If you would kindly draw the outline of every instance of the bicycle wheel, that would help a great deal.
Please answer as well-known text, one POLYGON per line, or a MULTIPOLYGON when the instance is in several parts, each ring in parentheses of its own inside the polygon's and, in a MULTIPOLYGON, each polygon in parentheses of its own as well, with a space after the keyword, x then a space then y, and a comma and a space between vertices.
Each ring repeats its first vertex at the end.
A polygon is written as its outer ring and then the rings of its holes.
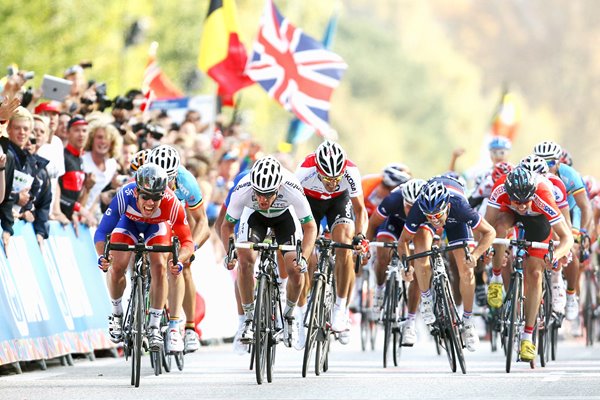
POLYGON ((395 310, 395 321, 392 328, 393 334, 392 340, 393 344, 392 349, 393 353, 393 361, 395 366, 398 366, 398 361, 399 363, 402 348, 403 334, 401 327, 400 322, 405 321, 406 317, 406 308, 404 292, 405 288, 402 281, 403 288, 401 289, 397 280, 395 284, 396 290, 396 295, 395 299, 396 303, 395 310))
POLYGON ((384 306, 383 320, 384 330, 383 363, 383 367, 387 368, 389 350, 393 334, 392 327, 395 317, 395 311, 394 309, 397 296, 396 291, 396 284, 395 286, 396 279, 395 272, 392 272, 387 279, 384 297, 384 306))
POLYGON ((551 331, 550 332, 550 346, 551 360, 554 361, 556 360, 557 349, 558 333, 558 328, 559 328, 556 322, 553 322, 551 331))
POLYGON ((273 367, 275 363, 276 349, 276 344, 274 336, 275 328, 274 324, 277 317, 276 307, 279 305, 273 300, 273 289, 271 281, 267 281, 267 287, 265 301, 265 305, 268 312, 268 317, 266 322, 267 334, 267 355, 266 362, 267 382, 271 383, 273 375, 273 367))
POLYGON ((586 271, 585 279, 586 277, 586 283, 585 287, 586 291, 583 309, 583 321, 586 334, 586 346, 592 346, 594 341, 594 317, 593 292, 593 285, 591 281, 591 278, 586 271))
POLYGON ((163 350, 158 350, 160 351, 152 351, 150 352, 151 360, 152 368, 153 366, 155 376, 159 376, 162 372, 162 354, 163 350))
POLYGON ((369 317, 368 313, 370 312, 369 291, 369 276, 368 271, 363 271, 363 278, 361 287, 358 294, 359 298, 359 307, 361 318, 360 324, 361 340, 361 348, 363 352, 366 351, 367 344, 369 340, 370 327, 369 326, 369 317))
POLYGON ((464 348, 462 340, 461 333, 459 328, 460 324, 460 320, 457 314, 456 309, 449 284, 449 283, 445 278, 444 283, 443 307, 447 317, 445 320, 445 328, 449 335, 455 355, 456 360, 460 366, 462 373, 466 375, 466 364, 463 349, 464 348))
POLYGON ((549 358, 550 352, 549 346, 552 312, 552 298, 550 288, 549 276, 544 273, 544 282, 542 298, 542 303, 541 303, 538 317, 537 340, 538 341, 537 346, 538 354, 540 358, 540 366, 545 367, 549 358))
POLYGON ((316 278, 314 281, 308 309, 308 313, 306 337, 302 368, 302 377, 306 377, 310 363, 312 354, 319 339, 319 334, 323 329, 322 321, 323 305, 322 301, 323 283, 322 279, 316 278))
POLYGON ((132 309, 134 313, 133 319, 134 323, 132 334, 132 340, 133 344, 132 351, 132 369, 131 384, 139 388, 140 380, 141 360, 142 342, 143 331, 142 333, 143 321, 145 318, 145 314, 143 306, 143 296, 142 277, 139 276, 135 279, 132 298, 133 304, 132 309))
POLYGON ((434 301, 436 320, 434 323, 434 328, 433 332, 436 349, 438 349, 438 354, 441 354, 441 348, 445 350, 450 367, 452 372, 456 372, 457 368, 456 358, 453 341, 451 339, 449 331, 445 328, 447 315, 448 315, 444 309, 443 301, 439 300, 439 299, 443 298, 443 293, 439 293, 439 289, 435 291, 436 297, 434 301))
POLYGON ((267 362, 268 340, 269 340, 268 333, 269 305, 267 289, 267 276, 260 276, 256 299, 254 319, 255 332, 254 333, 254 343, 255 347, 254 351, 255 355, 255 363, 256 379, 258 384, 262 384, 265 374, 267 362))
POLYGON ((513 286, 510 294, 510 298, 508 304, 508 333, 506 339, 506 363, 505 368, 507 373, 510 373, 512 358, 513 357, 515 344, 519 342, 517 325, 520 323, 519 318, 519 307, 521 295, 520 291, 521 287, 521 275, 516 274, 514 278, 513 286))
POLYGON ((327 372, 328 368, 328 358, 330 347, 332 330, 331 329, 331 317, 333 305, 335 301, 335 281, 332 281, 331 285, 324 284, 322 307, 323 312, 322 317, 322 327, 321 331, 322 335, 317 342, 315 358, 315 373, 318 377, 322 372, 327 372))
POLYGON ((171 371, 172 364, 172 360, 173 356, 171 354, 167 354, 163 345, 162 358, 162 363, 164 371, 168 373, 171 371))

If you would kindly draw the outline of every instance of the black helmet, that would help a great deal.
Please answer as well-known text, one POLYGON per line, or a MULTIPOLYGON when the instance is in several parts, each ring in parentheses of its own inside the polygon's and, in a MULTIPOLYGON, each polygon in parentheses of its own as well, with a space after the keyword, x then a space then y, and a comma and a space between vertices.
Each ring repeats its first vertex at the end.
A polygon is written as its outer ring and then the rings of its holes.
POLYGON ((534 196, 536 189, 536 175, 521 166, 518 166, 507 175, 504 185, 509 198, 514 201, 523 203, 529 201, 534 196))
POLYGON ((153 194, 162 194, 166 189, 168 181, 168 177, 166 171, 155 163, 146 163, 139 167, 136 173, 136 182, 138 191, 153 194))

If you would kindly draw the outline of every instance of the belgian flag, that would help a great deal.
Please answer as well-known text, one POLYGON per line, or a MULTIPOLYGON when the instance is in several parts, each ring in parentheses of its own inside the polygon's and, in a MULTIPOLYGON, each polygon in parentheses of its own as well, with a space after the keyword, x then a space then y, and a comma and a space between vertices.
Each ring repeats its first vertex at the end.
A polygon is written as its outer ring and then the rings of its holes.
POLYGON ((238 27, 235 0, 211 0, 200 43, 200 49, 198 63, 199 68, 219 84, 218 94, 222 97, 222 105, 233 105, 233 94, 245 87, 254 83, 244 72, 247 59, 246 50, 238 35, 238 27))

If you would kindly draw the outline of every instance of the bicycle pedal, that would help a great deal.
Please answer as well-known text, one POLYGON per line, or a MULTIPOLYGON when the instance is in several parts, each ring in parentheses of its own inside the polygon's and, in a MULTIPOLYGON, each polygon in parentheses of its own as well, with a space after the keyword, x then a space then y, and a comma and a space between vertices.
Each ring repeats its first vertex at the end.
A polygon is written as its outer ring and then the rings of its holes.
POLYGON ((401 346, 404 347, 412 347, 415 345, 413 344, 407 344, 401 343, 401 346))

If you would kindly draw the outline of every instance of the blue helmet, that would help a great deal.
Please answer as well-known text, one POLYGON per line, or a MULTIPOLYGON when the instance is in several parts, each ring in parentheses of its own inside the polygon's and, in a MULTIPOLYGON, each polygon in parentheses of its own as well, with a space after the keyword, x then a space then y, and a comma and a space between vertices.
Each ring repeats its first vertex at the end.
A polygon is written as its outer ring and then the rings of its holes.
POLYGON ((495 136, 497 137, 493 137, 489 143, 488 147, 490 151, 493 150, 510 150, 511 148, 511 142, 508 138, 500 136, 495 136))
POLYGON ((445 209, 449 202, 450 194, 445 185, 437 181, 429 181, 421 190, 418 199, 419 209, 426 214, 435 214, 445 209))

